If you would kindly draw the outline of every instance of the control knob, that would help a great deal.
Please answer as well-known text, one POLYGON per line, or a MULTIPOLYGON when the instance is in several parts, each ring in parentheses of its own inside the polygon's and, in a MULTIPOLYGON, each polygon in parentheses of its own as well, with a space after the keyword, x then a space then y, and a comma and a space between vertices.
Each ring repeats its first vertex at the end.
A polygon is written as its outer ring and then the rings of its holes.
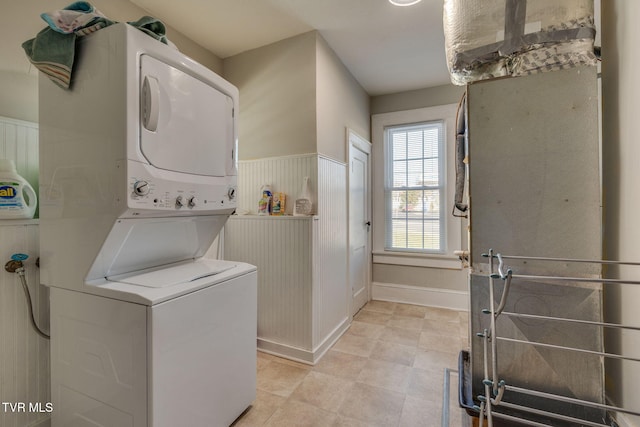
POLYGON ((194 196, 192 196, 188 201, 188 206, 193 208, 194 207, 198 204, 198 199, 194 196))
POLYGON ((228 197, 231 201, 232 200, 235 198, 236 193, 236 189, 234 187, 230 187, 228 190, 228 197))
POLYGON ((141 180, 140 181, 136 181, 133 185, 133 190, 136 195, 140 196, 144 196, 148 194, 150 190, 148 181, 141 180))
POLYGON ((177 208, 180 208, 184 206, 185 205, 185 201, 182 195, 180 195, 176 197, 176 199, 175 204, 177 208))

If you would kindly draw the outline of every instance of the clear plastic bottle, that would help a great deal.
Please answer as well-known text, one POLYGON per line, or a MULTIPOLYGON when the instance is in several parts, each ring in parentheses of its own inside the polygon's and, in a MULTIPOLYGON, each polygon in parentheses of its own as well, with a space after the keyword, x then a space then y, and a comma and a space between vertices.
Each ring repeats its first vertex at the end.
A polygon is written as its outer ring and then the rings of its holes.
POLYGON ((312 215, 313 210, 312 201, 311 191, 309 181, 309 177, 304 177, 303 183, 302 190, 299 197, 295 200, 294 209, 294 216, 305 216, 312 215))
POLYGON ((4 159, 0 159, 0 219, 28 219, 33 218, 37 204, 37 200, 36 193, 28 182, 17 173, 15 165, 12 160, 4 159))

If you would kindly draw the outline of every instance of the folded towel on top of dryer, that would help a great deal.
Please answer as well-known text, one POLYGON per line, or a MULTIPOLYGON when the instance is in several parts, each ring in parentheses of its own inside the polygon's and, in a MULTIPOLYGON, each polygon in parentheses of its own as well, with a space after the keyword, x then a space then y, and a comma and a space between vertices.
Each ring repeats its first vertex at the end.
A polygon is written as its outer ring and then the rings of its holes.
MULTIPOLYGON (((77 38, 94 32, 117 22, 106 17, 89 3, 85 1, 77 1, 61 10, 43 13, 39 16, 49 25, 37 34, 35 38, 25 41, 22 46, 30 62, 56 84, 65 89, 70 89, 77 38)), ((138 20, 128 23, 163 43, 175 47, 166 37, 166 26, 159 20, 149 16, 144 16, 138 20)))
POLYGON ((144 16, 136 21, 130 21, 126 23, 133 26, 137 28, 141 31, 161 42, 170 46, 176 49, 178 48, 172 42, 167 39, 166 34, 166 28, 163 22, 153 17, 149 16, 144 16))
POLYGON ((49 26, 53 30, 65 34, 73 33, 77 30, 87 27, 100 18, 107 19, 103 14, 89 3, 85 1, 78 1, 73 3, 61 10, 43 13, 40 16, 49 26))

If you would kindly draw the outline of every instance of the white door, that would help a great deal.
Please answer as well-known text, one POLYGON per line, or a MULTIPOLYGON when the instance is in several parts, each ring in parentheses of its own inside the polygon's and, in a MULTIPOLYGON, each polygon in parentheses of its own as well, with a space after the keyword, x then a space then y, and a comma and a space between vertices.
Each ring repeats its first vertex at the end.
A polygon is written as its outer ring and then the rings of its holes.
POLYGON ((370 178, 369 161, 371 149, 370 143, 352 131, 348 131, 349 146, 349 276, 352 293, 351 314, 354 315, 369 300, 371 275, 371 268, 370 231, 371 227, 370 190, 370 178))
POLYGON ((228 158, 226 154, 231 154, 235 144, 233 128, 233 99, 213 86, 211 82, 203 81, 148 55, 141 55, 140 74, 141 119, 140 124, 140 148, 147 161, 157 168, 208 176, 225 176, 228 158))

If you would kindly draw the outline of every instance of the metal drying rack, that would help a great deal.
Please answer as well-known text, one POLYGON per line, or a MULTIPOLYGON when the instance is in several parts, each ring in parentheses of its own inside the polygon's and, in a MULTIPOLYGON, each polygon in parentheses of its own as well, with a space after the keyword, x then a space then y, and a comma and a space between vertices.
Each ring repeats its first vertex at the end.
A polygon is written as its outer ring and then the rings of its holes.
POLYGON ((640 412, 603 403, 586 400, 510 385, 507 378, 501 378, 498 368, 498 341, 510 342, 570 352, 587 353, 596 356, 633 362, 640 362, 639 358, 560 345, 516 339, 499 336, 496 325, 498 318, 502 316, 534 320, 546 320, 598 327, 640 331, 640 327, 620 324, 510 312, 504 311, 509 295, 512 279, 551 281, 561 284, 580 282, 607 284, 640 285, 640 281, 615 279, 514 274, 511 269, 505 269, 504 259, 526 261, 533 261, 640 266, 638 262, 630 262, 502 255, 491 250, 482 256, 489 258, 489 295, 490 307, 482 312, 491 316, 490 326, 477 334, 483 341, 483 381, 484 393, 476 397, 480 404, 473 407, 479 414, 479 425, 484 426, 485 418, 489 427, 494 427, 494 418, 523 425, 546 427, 552 427, 559 423, 595 427, 609 427, 619 425, 613 420, 609 420, 610 424, 604 424, 598 421, 581 419, 553 412, 540 408, 525 406, 508 402, 510 393, 519 393, 537 398, 548 399, 562 404, 583 406, 601 411, 609 416, 617 414, 640 416, 640 412), (494 296, 497 281, 503 282, 503 292, 496 307, 494 296), (498 408, 505 408, 510 414, 498 412, 498 408))

